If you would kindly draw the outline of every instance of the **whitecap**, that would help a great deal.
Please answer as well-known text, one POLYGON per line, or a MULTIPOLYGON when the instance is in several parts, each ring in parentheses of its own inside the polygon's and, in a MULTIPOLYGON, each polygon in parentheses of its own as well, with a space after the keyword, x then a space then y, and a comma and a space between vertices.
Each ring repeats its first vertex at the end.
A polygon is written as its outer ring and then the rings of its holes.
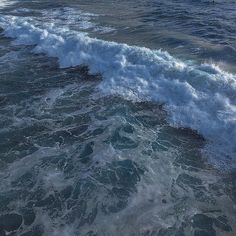
POLYGON ((114 42, 105 41, 89 37, 85 34, 70 30, 65 28, 61 29, 56 29, 53 25, 47 29, 35 25, 33 19, 27 20, 18 17, 1 17, 0 24, 5 30, 5 35, 9 37, 15 38, 15 43, 37 45, 33 51, 37 53, 44 53, 49 56, 58 58, 60 67, 71 67, 79 65, 88 65, 91 74, 101 74, 103 79, 99 86, 100 91, 105 95, 119 95, 135 101, 152 101, 165 104, 165 108, 169 115, 169 120, 170 124, 176 127, 187 127, 195 130, 202 135, 208 140, 208 150, 214 150, 214 155, 235 157, 236 149, 236 144, 235 140, 236 134, 236 75, 225 72, 215 65, 209 64, 199 64, 192 62, 186 62, 176 59, 168 53, 161 50, 152 50, 142 47, 131 46, 114 42))

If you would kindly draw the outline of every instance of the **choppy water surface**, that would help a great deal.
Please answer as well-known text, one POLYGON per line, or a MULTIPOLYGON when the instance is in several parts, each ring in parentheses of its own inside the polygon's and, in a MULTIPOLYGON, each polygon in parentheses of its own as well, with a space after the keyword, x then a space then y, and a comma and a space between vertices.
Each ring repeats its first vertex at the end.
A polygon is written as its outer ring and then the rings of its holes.
POLYGON ((236 57, 235 45, 236 29, 236 1, 182 1, 95 1, 1 1, 0 10, 0 235, 36 236, 41 235, 120 235, 158 235, 193 236, 236 235, 236 175, 235 168, 236 156, 236 77, 235 73, 236 57))

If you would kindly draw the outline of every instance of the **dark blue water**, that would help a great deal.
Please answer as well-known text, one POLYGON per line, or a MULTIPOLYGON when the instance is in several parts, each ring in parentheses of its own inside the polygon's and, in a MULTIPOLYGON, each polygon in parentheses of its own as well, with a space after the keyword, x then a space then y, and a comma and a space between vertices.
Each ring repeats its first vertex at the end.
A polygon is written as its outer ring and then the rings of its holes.
MULTIPOLYGON (((91 1, 87 3, 79 1, 83 9, 92 10, 97 13, 106 15, 101 17, 103 22, 114 26, 120 31, 115 38, 121 41, 153 48, 162 48, 174 54, 180 55, 184 58, 193 59, 203 61, 210 61, 221 64, 225 68, 234 70, 236 54, 235 48, 236 46, 235 41, 236 27, 234 23, 236 20, 236 5, 235 1, 217 1, 213 2, 208 0, 202 0, 198 1, 192 0, 151 1, 98 1, 91 1)), ((108 39, 115 39, 111 37, 108 39)))
POLYGON ((11 235, 29 236, 50 235, 72 236, 76 235, 99 236, 159 235, 192 236, 236 235, 236 143, 236 77, 235 73, 236 57, 236 1, 192 1, 188 0, 158 1, 28 1, 0 1, 0 197, 0 236, 11 235))

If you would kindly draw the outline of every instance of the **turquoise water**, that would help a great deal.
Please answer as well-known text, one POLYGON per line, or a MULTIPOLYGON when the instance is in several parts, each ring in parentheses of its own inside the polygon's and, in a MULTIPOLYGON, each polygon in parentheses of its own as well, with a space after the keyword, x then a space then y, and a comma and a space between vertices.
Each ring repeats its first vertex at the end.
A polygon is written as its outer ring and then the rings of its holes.
POLYGON ((235 113, 236 100, 235 59, 235 1, 181 1, 174 1, 60 1, 28 1, 2 2, 0 12, 0 196, 0 235, 99 235, 174 235, 179 236, 236 235, 236 211, 235 136, 236 132, 235 113))

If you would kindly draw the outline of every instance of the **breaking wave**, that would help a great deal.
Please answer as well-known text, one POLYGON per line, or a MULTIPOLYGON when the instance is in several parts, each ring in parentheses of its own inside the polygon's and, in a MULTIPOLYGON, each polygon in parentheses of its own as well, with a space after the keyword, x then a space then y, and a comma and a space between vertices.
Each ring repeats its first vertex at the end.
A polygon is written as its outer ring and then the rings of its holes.
POLYGON ((105 41, 89 37, 86 33, 79 32, 64 28, 57 28, 52 25, 38 24, 33 18, 25 17, 0 17, 0 26, 4 29, 5 36, 15 38, 15 43, 20 44, 35 45, 34 53, 44 53, 49 56, 58 58, 59 63, 61 68, 82 65, 88 66, 90 74, 101 74, 103 79, 98 88, 106 95, 117 95, 137 101, 152 101, 164 104, 165 109, 169 115, 169 121, 173 126, 190 128, 202 135, 208 140, 208 150, 212 150, 220 155, 234 157, 236 152, 236 143, 234 142, 236 135, 236 75, 225 72, 215 65, 207 64, 197 64, 193 62, 184 62, 175 58, 168 53, 160 50, 152 50, 142 47, 130 46, 126 44, 105 41))

